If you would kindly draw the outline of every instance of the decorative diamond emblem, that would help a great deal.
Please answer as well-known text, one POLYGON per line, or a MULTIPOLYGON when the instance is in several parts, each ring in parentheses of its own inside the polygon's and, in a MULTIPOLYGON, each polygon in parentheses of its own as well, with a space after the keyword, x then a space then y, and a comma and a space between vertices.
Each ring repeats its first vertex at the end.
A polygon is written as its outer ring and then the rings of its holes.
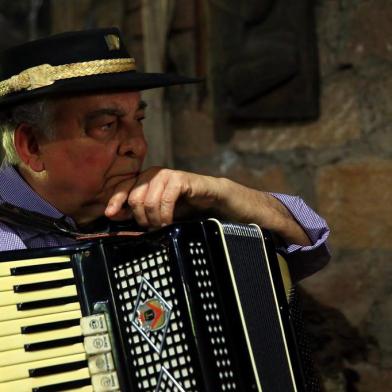
POLYGON ((152 331, 153 332, 158 330, 164 327, 167 321, 165 305, 160 302, 158 298, 152 298, 154 299, 149 299, 143 303, 140 304, 137 310, 137 318, 142 329, 146 332, 152 331))
POLYGON ((164 299, 152 285, 143 276, 139 289, 131 321, 133 325, 142 335, 157 353, 161 353, 166 336, 172 309, 171 305, 164 300, 164 299))

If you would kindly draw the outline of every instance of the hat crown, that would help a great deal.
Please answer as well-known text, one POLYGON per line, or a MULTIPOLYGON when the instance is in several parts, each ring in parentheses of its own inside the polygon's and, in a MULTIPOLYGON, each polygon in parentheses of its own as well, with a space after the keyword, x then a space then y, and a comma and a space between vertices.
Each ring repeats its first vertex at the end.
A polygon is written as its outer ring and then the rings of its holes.
POLYGON ((119 29, 113 27, 63 33, 54 35, 7 49, 0 56, 0 111, 29 100, 46 98, 63 95, 99 93, 117 91, 139 91, 154 88, 198 82, 202 80, 173 74, 140 72, 136 70, 135 61, 129 54, 125 46, 119 29))
POLYGON ((26 69, 44 64, 49 64, 54 66, 89 61, 104 59, 129 58, 130 56, 125 46, 119 29, 115 28, 104 28, 100 29, 95 29, 62 33, 22 44, 5 50, 0 56, 0 81, 11 77, 18 74, 26 69))

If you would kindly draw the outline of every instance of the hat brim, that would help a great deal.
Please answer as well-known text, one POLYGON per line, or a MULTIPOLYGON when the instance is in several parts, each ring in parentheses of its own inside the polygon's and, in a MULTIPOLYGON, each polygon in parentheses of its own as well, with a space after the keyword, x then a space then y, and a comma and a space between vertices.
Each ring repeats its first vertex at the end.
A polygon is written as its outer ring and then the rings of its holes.
POLYGON ((64 94, 83 93, 91 93, 101 91, 114 91, 118 90, 139 91, 160 87, 197 83, 203 81, 203 79, 197 78, 191 78, 173 74, 165 73, 146 73, 132 71, 128 72, 103 74, 59 80, 50 85, 32 90, 19 91, 0 98, 0 109, 1 109, 30 100, 44 97, 57 96, 64 94))

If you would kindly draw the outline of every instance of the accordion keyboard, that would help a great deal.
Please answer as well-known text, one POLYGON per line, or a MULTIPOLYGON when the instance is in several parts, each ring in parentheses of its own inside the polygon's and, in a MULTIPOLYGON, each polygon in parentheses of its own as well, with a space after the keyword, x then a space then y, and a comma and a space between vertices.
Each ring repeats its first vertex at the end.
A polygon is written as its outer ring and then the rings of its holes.
POLYGON ((24 260, 0 263, 0 392, 16 391, 20 392, 83 391, 111 391, 118 390, 118 384, 111 354, 110 340, 107 330, 105 317, 101 315, 82 317, 73 271, 69 256, 59 256, 40 259, 24 260))

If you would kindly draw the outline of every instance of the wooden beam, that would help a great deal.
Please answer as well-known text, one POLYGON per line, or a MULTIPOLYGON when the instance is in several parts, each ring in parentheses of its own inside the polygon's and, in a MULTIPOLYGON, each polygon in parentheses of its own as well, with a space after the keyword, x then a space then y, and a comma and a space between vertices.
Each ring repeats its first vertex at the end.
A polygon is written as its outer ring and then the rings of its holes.
MULTIPOLYGON (((144 53, 145 71, 150 72, 164 72, 167 41, 168 32, 171 24, 175 2, 175 0, 142 0, 142 17, 144 44, 144 53)), ((148 104, 147 117, 144 124, 146 137, 149 145, 149 152, 145 166, 157 165, 164 166, 172 166, 170 119, 169 112, 165 106, 164 97, 164 90, 162 88, 144 91, 143 98, 148 104)))

